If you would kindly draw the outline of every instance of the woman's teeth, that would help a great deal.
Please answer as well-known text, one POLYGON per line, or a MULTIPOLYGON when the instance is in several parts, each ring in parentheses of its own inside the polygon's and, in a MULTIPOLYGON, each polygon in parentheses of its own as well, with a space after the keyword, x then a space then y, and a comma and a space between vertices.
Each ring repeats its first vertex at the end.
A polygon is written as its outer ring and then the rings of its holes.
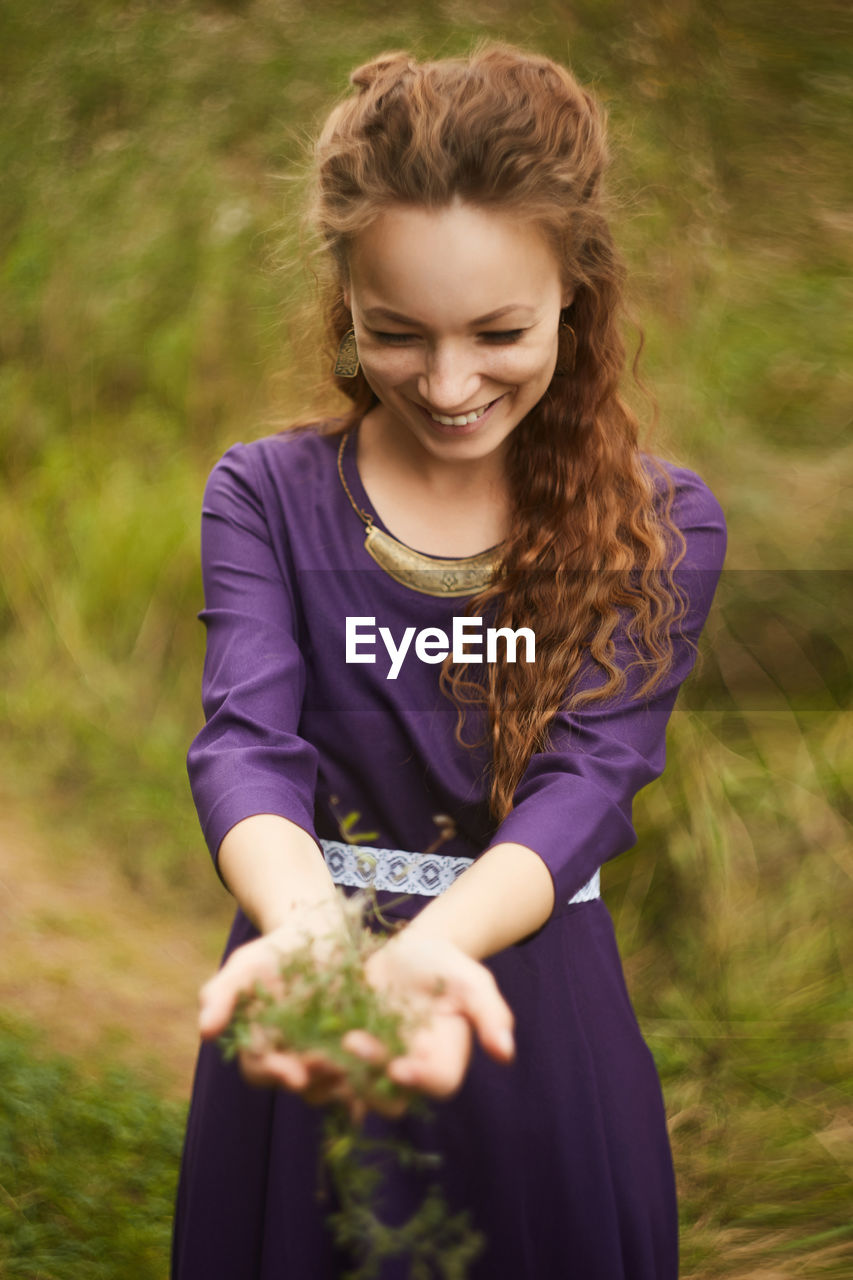
POLYGON ((476 422, 481 417, 482 417, 493 402, 489 403, 465 415, 455 416, 452 417, 433 413, 429 411, 429 416, 442 425, 462 426, 476 422))

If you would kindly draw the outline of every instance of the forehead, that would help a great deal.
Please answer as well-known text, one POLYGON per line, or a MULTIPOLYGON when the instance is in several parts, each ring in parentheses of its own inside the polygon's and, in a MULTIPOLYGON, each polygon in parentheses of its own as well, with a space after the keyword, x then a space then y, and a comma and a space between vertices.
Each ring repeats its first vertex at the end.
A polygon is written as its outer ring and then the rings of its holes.
POLYGON ((415 315, 425 309, 459 307, 474 315, 486 314, 512 301, 538 306, 549 292, 559 289, 559 266, 549 245, 540 229, 508 213, 457 202, 439 209, 399 205, 390 206, 353 239, 348 257, 351 282, 362 306, 385 305, 415 315))

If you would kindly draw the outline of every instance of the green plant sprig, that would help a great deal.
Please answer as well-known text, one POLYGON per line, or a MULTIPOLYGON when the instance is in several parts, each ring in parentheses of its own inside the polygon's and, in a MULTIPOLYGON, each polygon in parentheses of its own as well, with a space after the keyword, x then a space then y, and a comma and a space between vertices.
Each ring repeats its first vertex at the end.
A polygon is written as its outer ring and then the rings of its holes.
POLYGON ((438 1153, 417 1151, 400 1139, 370 1140, 362 1133, 354 1134, 346 1110, 337 1106, 329 1108, 324 1119, 323 1156, 341 1207, 327 1218, 339 1246, 350 1250, 361 1259, 356 1268, 345 1273, 342 1280, 376 1280, 383 1260, 395 1256, 409 1257, 409 1280, 466 1280, 470 1264, 484 1248, 485 1236, 471 1229, 470 1216, 466 1211, 451 1217, 440 1187, 431 1184, 421 1205, 406 1223, 393 1228, 380 1220, 374 1208, 381 1177, 380 1171, 363 1163, 373 1154, 387 1152, 404 1168, 439 1169, 443 1160, 438 1153))
POLYGON ((270 1048, 293 1052, 320 1051, 343 1070, 356 1095, 367 1100, 372 1093, 387 1098, 407 1098, 409 1093, 386 1076, 383 1065, 368 1062, 342 1047, 341 1039, 349 1030, 364 1030, 384 1044, 392 1058, 405 1052, 407 1036, 416 1028, 418 1018, 390 1006, 389 1001, 365 981, 365 961, 387 941, 387 935, 377 935, 364 925, 364 914, 372 898, 365 892, 348 898, 339 890, 343 918, 340 928, 323 939, 331 945, 331 956, 323 965, 316 962, 313 939, 307 934, 302 945, 281 956, 279 971, 283 992, 280 997, 259 983, 240 996, 229 1024, 218 1040, 226 1060, 235 1057, 241 1050, 257 1048, 257 1028, 261 1029, 270 1048))
MULTIPOLYGON (((331 952, 321 964, 317 961, 314 940, 307 935, 303 944, 282 956, 279 968, 283 994, 276 994, 259 983, 239 998, 230 1022, 218 1041, 226 1061, 234 1058, 243 1049, 256 1049, 259 1028, 272 1049, 296 1052, 319 1051, 343 1069, 353 1094, 370 1106, 378 1101, 405 1100, 411 1112, 421 1114, 429 1110, 428 1099, 397 1084, 387 1076, 383 1064, 366 1061, 343 1047, 341 1040, 349 1030, 365 1030, 385 1045, 391 1059, 404 1053, 408 1037, 422 1020, 415 1012, 398 1009, 367 983, 365 962, 388 938, 364 926, 365 908, 375 905, 375 894, 361 892, 348 898, 339 889, 343 908, 341 929, 329 938, 331 952)), ((394 1156, 402 1168, 438 1169, 443 1161, 438 1153, 420 1151, 396 1136, 383 1141, 368 1138, 345 1105, 333 1102, 326 1107, 320 1155, 335 1188, 340 1208, 327 1218, 337 1244, 360 1259, 356 1269, 347 1274, 346 1280, 372 1280, 385 1257, 409 1256, 411 1280, 465 1280, 470 1262, 483 1249, 484 1237, 470 1229, 467 1212, 451 1217, 439 1187, 431 1185, 420 1208, 400 1227, 389 1226, 376 1215, 374 1202, 381 1174, 369 1165, 370 1156, 382 1150, 394 1156)))

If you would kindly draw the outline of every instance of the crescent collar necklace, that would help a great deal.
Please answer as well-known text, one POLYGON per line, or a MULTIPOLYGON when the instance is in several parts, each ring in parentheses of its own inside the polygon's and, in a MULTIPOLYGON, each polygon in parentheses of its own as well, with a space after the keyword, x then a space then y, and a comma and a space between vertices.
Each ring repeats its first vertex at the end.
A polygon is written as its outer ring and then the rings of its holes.
POLYGON ((396 581, 421 593, 439 597, 453 597, 471 595, 481 590, 491 582, 499 562, 499 557, 492 550, 461 558, 443 558, 426 555, 407 546, 377 526, 373 515, 358 506, 346 482, 343 467, 343 458, 345 447, 351 433, 351 429, 343 434, 337 455, 338 473, 345 492, 352 506, 365 526, 365 549, 375 562, 396 581))

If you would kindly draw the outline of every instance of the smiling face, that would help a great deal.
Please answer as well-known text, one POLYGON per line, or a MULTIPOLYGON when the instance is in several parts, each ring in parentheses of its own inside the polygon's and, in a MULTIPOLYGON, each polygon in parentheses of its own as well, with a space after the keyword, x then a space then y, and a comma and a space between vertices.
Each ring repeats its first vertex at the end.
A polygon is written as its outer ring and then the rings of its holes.
POLYGON ((561 284, 558 262, 541 232, 505 214, 457 201, 439 210, 397 205, 384 211, 356 237, 349 256, 350 278, 343 295, 352 315, 361 366, 367 381, 381 403, 373 413, 383 432, 408 432, 407 443, 441 461, 474 460, 501 451, 513 430, 547 390, 557 361, 560 310, 571 301, 572 292, 561 284))

